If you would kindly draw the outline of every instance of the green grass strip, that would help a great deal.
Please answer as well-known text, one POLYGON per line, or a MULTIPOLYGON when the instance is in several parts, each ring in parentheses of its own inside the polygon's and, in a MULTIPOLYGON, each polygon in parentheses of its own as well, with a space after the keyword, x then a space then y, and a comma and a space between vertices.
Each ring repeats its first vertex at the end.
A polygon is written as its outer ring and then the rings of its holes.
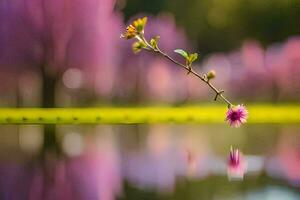
MULTIPOLYGON (((214 105, 210 106, 204 105, 200 106, 167 107, 130 107, 126 108, 122 107, 83 108, 53 108, 49 109, 33 108, 0 108, 0 124, 128 124, 151 123, 224 123, 225 114, 227 109, 225 105, 214 105)), ((263 123, 280 123, 278 124, 300 123, 300 105, 290 105, 249 105, 248 109, 250 113, 248 123, 252 123, 256 124, 263 123)))

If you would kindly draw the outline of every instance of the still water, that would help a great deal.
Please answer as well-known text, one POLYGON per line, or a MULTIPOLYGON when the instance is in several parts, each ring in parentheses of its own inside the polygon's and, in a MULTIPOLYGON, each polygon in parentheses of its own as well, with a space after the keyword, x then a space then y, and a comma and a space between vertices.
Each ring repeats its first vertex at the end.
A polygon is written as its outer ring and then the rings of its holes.
POLYGON ((30 199, 35 200, 69 200, 94 200, 98 199, 107 200, 120 199, 141 200, 170 199, 243 200, 300 200, 300 125, 247 125, 239 129, 230 128, 225 125, 191 125, 159 124, 157 125, 118 125, 110 126, 106 125, 92 126, 56 126, 54 130, 56 138, 45 147, 44 140, 50 140, 44 135, 43 126, 1 126, 0 155, 0 199, 7 200, 30 199), (228 154, 231 145, 239 149, 243 152, 247 162, 247 172, 243 180, 229 181, 227 175, 227 162, 228 154))

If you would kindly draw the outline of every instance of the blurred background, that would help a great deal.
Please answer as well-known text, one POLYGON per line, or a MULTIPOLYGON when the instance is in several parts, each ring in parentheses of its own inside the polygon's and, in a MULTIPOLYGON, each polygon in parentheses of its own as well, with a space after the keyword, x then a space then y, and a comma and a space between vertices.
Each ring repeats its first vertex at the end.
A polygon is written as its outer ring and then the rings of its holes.
MULTIPOLYGON (((172 51, 179 48, 200 53, 200 59, 194 66, 195 70, 204 73, 215 69, 217 76, 214 82, 216 86, 225 90, 228 97, 235 102, 277 104, 298 104, 300 99, 300 0, 290 0, 141 0, 0 0, 0 99, 0 107, 72 107, 170 105, 202 104, 212 100, 214 94, 196 78, 189 76, 179 68, 161 58, 146 52, 135 55, 131 50, 131 42, 119 39, 120 35, 131 21, 138 17, 148 16, 148 23, 145 30, 147 39, 160 34, 160 48, 180 60, 172 51)), ((228 199, 300 199, 300 125, 247 125, 237 131, 221 125, 175 125, 88 126, 0 126, 0 199, 209 199, 219 200, 228 199), (241 148, 249 161, 248 174, 243 182, 228 182, 226 175, 226 156, 231 144, 241 148)))

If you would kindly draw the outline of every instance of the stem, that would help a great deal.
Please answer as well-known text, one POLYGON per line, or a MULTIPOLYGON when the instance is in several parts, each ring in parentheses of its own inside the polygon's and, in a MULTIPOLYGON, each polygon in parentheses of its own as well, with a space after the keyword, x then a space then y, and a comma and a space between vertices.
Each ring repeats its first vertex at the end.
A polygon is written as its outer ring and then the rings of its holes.
POLYGON ((233 104, 221 93, 224 93, 224 90, 220 90, 215 87, 205 76, 202 76, 190 67, 186 65, 179 62, 171 57, 167 54, 162 51, 158 48, 153 48, 147 41, 144 37, 145 36, 141 35, 137 37, 141 40, 144 41, 147 46, 146 50, 148 50, 157 53, 161 55, 170 61, 184 69, 188 71, 188 73, 190 73, 197 77, 202 81, 208 85, 215 93, 216 94, 214 100, 216 101, 219 96, 228 106, 229 107, 233 106, 233 104))

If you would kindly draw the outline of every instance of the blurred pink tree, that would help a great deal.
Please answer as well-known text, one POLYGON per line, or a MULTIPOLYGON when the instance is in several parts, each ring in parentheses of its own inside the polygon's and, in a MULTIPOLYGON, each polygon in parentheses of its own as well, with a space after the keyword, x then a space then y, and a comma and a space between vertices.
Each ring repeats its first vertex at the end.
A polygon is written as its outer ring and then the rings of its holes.
POLYGON ((269 101, 276 102, 289 101, 287 102, 299 101, 300 95, 300 78, 296 78, 300 76, 300 41, 299 37, 291 37, 285 42, 272 45, 264 49, 257 40, 248 40, 244 42, 241 48, 235 51, 227 53, 216 53, 209 56, 203 62, 202 67, 206 70, 215 67, 217 74, 222 74, 223 76, 216 80, 226 88, 224 89, 230 88, 230 93, 237 98, 246 99, 249 101, 269 101))
POLYGON ((121 25, 120 17, 113 12, 114 0, 55 0, 51 1, 41 0, 25 0, 21 1, 4 1, 0 6, 1 13, 0 20, 1 24, 0 39, 1 46, 0 53, 0 63, 3 68, 13 69, 16 76, 29 70, 32 70, 42 75, 42 107, 55 107, 55 88, 63 73, 69 68, 77 68, 84 72, 86 79, 96 87, 95 89, 102 94, 107 94, 112 87, 112 82, 115 68, 118 64, 118 59, 114 56, 118 50, 117 45, 117 34, 121 25))

